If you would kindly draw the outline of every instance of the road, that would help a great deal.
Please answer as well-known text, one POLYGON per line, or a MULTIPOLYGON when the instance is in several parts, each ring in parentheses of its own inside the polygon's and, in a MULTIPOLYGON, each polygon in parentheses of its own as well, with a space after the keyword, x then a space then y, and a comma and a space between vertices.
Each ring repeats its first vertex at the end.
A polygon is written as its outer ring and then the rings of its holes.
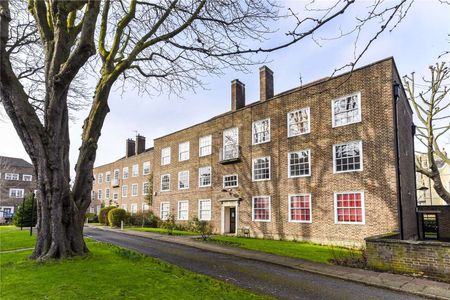
POLYGON ((187 246, 141 237, 128 235, 123 233, 107 231, 93 228, 84 228, 84 234, 96 240, 131 249, 149 256, 157 258, 195 272, 207 275, 215 278, 261 294, 266 294, 281 299, 362 299, 366 300, 373 299, 422 299, 414 296, 352 282, 288 268, 276 265, 203 250, 187 246))

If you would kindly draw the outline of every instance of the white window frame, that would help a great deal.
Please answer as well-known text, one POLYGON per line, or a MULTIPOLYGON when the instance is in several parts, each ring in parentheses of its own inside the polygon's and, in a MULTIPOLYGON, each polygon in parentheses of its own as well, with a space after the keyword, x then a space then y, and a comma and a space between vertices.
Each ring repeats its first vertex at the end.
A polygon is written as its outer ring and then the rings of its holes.
POLYGON ((344 173, 355 172, 359 172, 363 171, 363 147, 362 140, 355 140, 357 141, 352 141, 343 143, 335 144, 332 146, 333 156, 333 173, 335 174, 344 173), (337 171, 336 168, 336 146, 339 146, 351 144, 353 143, 357 143, 359 144, 360 152, 360 169, 354 170, 337 171))
POLYGON ((105 191, 105 199, 108 199, 109 201, 110 197, 110 188, 106 188, 105 191))
POLYGON ((305 107, 303 108, 298 109, 288 112, 287 115, 287 132, 288 138, 302 135, 307 134, 311 132, 311 114, 310 107, 305 107), (289 116, 291 114, 306 110, 308 117, 308 130, 305 132, 304 132, 297 134, 291 134, 290 131, 290 126, 291 124, 289 116))
POLYGON ((122 173, 123 173, 122 179, 128 179, 129 177, 129 167, 123 167, 122 173))
POLYGON ((116 180, 117 180, 117 183, 119 181, 120 177, 120 169, 115 169, 113 175, 113 179, 116 180), (117 178, 116 176, 117 173, 117 178))
POLYGON ((187 142, 179 143, 178 156, 178 161, 186 161, 190 159, 190 143, 188 140, 187 142), (186 154, 187 152, 187 156, 186 158, 182 158, 182 154, 186 154), (187 145, 187 151, 186 149, 182 149, 187 145))
POLYGON ((272 213, 271 204, 271 196, 265 195, 260 195, 258 196, 253 196, 252 199, 252 221, 255 222, 271 222, 271 211, 272 213), (259 220, 255 219, 255 215, 254 204, 255 198, 263 198, 265 197, 269 199, 269 219, 267 220, 259 220))
POLYGON ((111 180, 111 172, 109 171, 107 172, 105 172, 105 182, 109 183, 111 180))
POLYGON ((212 135, 207 135, 199 138, 199 157, 202 157, 207 156, 212 154, 212 135), (202 149, 209 149, 206 154, 202 154, 202 149), (204 141, 208 142, 210 142, 202 145, 203 140, 204 141))
POLYGON ((199 220, 204 221, 211 221, 212 213, 212 204, 211 199, 199 199, 198 202, 198 216, 199 220), (207 212, 208 210, 202 210, 202 204, 200 204, 204 202, 209 202, 209 216, 208 218, 202 218, 202 211, 206 211, 207 212))
POLYGON ((119 196, 119 194, 117 193, 113 193, 113 198, 111 199, 116 200, 118 200, 119 196))
POLYGON ((184 190, 189 189, 190 184, 189 183, 190 179, 190 175, 188 170, 186 170, 178 172, 178 178, 177 185, 179 190, 184 190), (187 181, 184 187, 180 187, 180 175, 182 174, 187 174, 187 181))
POLYGON ((12 198, 24 198, 25 196, 25 191, 24 189, 14 188, 10 188, 9 191, 9 197, 12 198), (20 193, 17 193, 18 192, 20 193))
POLYGON ((190 220, 189 219, 189 201, 187 200, 179 200, 181 201, 178 201, 177 209, 178 207, 177 214, 177 220, 184 221, 190 220), (186 204, 187 206, 186 210, 183 210, 183 212, 186 211, 186 216, 185 218, 181 218, 181 212, 182 212, 180 208, 181 208, 181 204, 186 204))
POLYGON ((299 194, 289 194, 288 197, 288 216, 289 222, 296 223, 312 223, 313 214, 312 211, 312 194, 310 193, 301 193, 299 194), (309 221, 297 220, 292 220, 291 215, 292 208, 291 201, 291 197, 295 197, 296 196, 309 196, 309 205, 310 215, 310 219, 309 221))
POLYGON ((137 203, 133 203, 131 204, 130 205, 130 214, 136 214, 138 212, 138 208, 137 203))
POLYGON ((144 196, 149 194, 150 184, 148 181, 147 182, 143 182, 142 189, 142 195, 144 195, 144 196), (145 187, 147 184, 147 191, 146 193, 146 189, 145 187))
POLYGON ((361 97, 361 92, 355 92, 357 93, 353 93, 336 98, 332 100, 331 99, 331 104, 332 124, 332 128, 335 128, 352 124, 358 123, 362 121, 362 116, 361 97), (358 114, 358 120, 347 123, 338 125, 335 124, 335 120, 334 103, 337 101, 343 100, 345 98, 351 97, 353 96, 357 96, 359 109, 358 114))
POLYGON ((98 184, 102 184, 103 182, 103 173, 99 173, 97 177, 98 183, 98 184))
POLYGON ((102 200, 102 189, 99 189, 97 192, 97 198, 98 200, 102 200))
POLYGON ((169 174, 162 174, 160 178, 160 190, 161 192, 170 191, 171 177, 171 175, 169 174), (164 176, 168 176, 169 182, 168 180, 169 185, 168 189, 163 189, 163 177, 166 177, 164 176))
POLYGON ((33 177, 32 175, 28 174, 23 174, 22 177, 22 181, 31 182, 33 177), (29 178, 29 180, 24 179, 26 178, 29 178))
POLYGON ((150 161, 146 161, 144 162, 143 163, 143 175, 149 175, 151 171, 151 166, 150 161))
POLYGON ((128 197, 128 185, 123 185, 121 189, 122 197, 123 198, 128 197), (126 191, 124 194, 124 190, 126 191))
POLYGON ((311 150, 309 149, 303 149, 305 150, 293 151, 288 153, 288 178, 293 178, 306 177, 310 177, 311 175, 311 150), (291 175, 291 154, 296 153, 305 152, 303 151, 307 151, 308 153, 308 167, 309 173, 304 175, 291 175))
POLYGON ((138 177, 139 175, 139 164, 134 164, 132 167, 132 177, 138 177))
POLYGON ((257 181, 267 181, 271 180, 271 157, 269 156, 262 156, 264 157, 259 157, 252 160, 252 181, 256 182, 257 181), (268 158, 269 170, 269 178, 257 179, 255 179, 255 161, 257 161, 259 159, 265 159, 268 158))
POLYGON ((163 220, 167 220, 169 215, 170 215, 170 202, 164 201, 165 202, 160 202, 160 219, 163 220), (166 205, 167 205, 167 215, 163 216, 163 206, 166 205))
POLYGON ((141 206, 142 212, 149 211, 150 209, 150 208, 149 204, 145 203, 142 203, 142 208, 141 206))
POLYGON ((364 191, 345 191, 343 192, 334 192, 334 212, 335 224, 340 224, 359 225, 365 225, 365 198, 364 191), (352 222, 338 221, 337 206, 337 195, 340 194, 355 194, 360 192, 361 196, 361 200, 362 218, 362 222, 352 222))
POLYGON ((235 188, 239 186, 239 178, 238 174, 228 174, 223 176, 223 188, 235 188), (226 179, 225 181, 226 177, 230 177, 231 176, 236 176, 236 185, 231 186, 227 186, 225 185, 226 179))
POLYGON ((121 207, 123 209, 126 211, 128 211, 127 208, 127 204, 125 203, 126 204, 122 204, 121 207))
POLYGON ((5 180, 14 181, 18 181, 20 177, 18 173, 5 173, 5 180))
POLYGON ((271 141, 271 122, 270 118, 265 118, 267 119, 263 119, 252 122, 252 145, 255 145, 267 143, 271 141), (263 122, 267 121, 268 121, 268 140, 262 141, 260 142, 256 141, 255 134, 255 124, 258 123, 263 122))
POLYGON ((138 185, 139 184, 135 183, 131 185, 131 196, 138 196, 138 185))
POLYGON ((171 163, 171 147, 166 147, 161 149, 161 166, 168 165, 171 163))
POLYGON ((198 173, 198 186, 201 187, 211 187, 212 185, 212 167, 210 166, 206 166, 204 167, 200 167, 198 173), (209 184, 205 185, 202 184, 201 171, 203 169, 209 169, 209 184))

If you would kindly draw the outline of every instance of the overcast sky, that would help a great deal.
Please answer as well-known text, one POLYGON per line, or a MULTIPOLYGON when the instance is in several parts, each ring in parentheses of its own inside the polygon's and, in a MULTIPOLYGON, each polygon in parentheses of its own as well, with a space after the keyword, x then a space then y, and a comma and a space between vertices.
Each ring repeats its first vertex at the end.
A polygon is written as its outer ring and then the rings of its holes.
MULTIPOLYGON (((110 97, 110 112, 105 122, 99 144, 96 162, 96 166, 116 160, 124 155, 126 138, 133 137, 136 131, 147 138, 147 147, 152 146, 152 139, 203 121, 214 116, 230 110, 230 94, 231 80, 238 78, 246 84, 246 94, 247 104, 259 99, 259 66, 254 66, 247 75, 230 70, 220 77, 206 77, 202 80, 208 84, 203 88, 198 88, 195 93, 187 90, 182 99, 175 96, 162 95, 154 97, 139 95, 131 89, 124 92, 117 90, 110 97)), ((428 75, 428 66, 434 63, 439 55, 450 48, 449 38, 450 28, 450 5, 441 4, 436 0, 416 0, 408 15, 394 31, 384 33, 372 46, 357 66, 361 66, 390 56, 394 57, 400 73, 404 75, 415 71, 417 75, 428 75)), ((334 69, 351 61, 353 57, 353 45, 351 37, 327 42, 321 41, 321 47, 309 39, 294 46, 269 55, 267 64, 274 72, 275 93, 279 93, 300 85, 300 75, 304 84, 331 74, 334 69)), ((3 111, 0 123, 0 134, 1 138, 0 155, 18 157, 30 161, 11 123, 3 111)), ((71 123, 71 164, 75 164, 80 143, 81 127, 87 111, 75 113, 76 121, 71 123)), ((334 23, 321 32, 318 37, 330 37, 341 27, 351 26, 352 18, 348 18, 334 23)), ((287 7, 303 7, 304 1, 279 1, 287 7)), ((352 12, 353 16, 361 13, 372 1, 368 1, 352 12)), ((289 27, 292 23, 280 22, 279 35, 289 27)), ((269 42, 275 44, 279 41, 274 38, 269 42)), ((450 138, 446 138, 450 143, 450 138)))

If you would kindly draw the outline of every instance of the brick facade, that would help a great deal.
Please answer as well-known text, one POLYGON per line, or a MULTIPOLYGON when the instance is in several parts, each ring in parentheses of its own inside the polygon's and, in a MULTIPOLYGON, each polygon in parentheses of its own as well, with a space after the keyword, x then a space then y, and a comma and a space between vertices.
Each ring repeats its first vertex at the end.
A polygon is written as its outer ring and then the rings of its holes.
MULTIPOLYGON (((337 77, 324 79, 272 96, 273 87, 272 72, 266 67, 260 69, 261 93, 265 98, 241 108, 236 98, 240 91, 232 91, 233 98, 232 111, 180 131, 155 139, 154 144, 152 166, 154 195, 152 210, 159 216, 161 203, 170 203, 170 211, 177 217, 179 201, 187 200, 189 204, 189 220, 199 214, 199 199, 211 199, 211 221, 217 233, 230 233, 231 209, 235 209, 236 218, 235 227, 236 234, 248 229, 252 236, 306 240, 323 243, 354 245, 361 244, 365 237, 399 230, 399 208, 407 208, 404 213, 411 219, 410 205, 415 205, 415 193, 409 194, 414 188, 414 181, 398 176, 398 165, 408 161, 413 151, 412 138, 398 139, 402 146, 397 148, 396 138, 405 132, 399 133, 394 112, 399 111, 404 115, 398 118, 407 134, 412 137, 411 111, 405 99, 395 101, 393 90, 394 79, 398 77, 394 61, 390 58, 337 77), (335 192, 362 192, 364 200, 364 220, 358 224, 336 224, 335 192), (362 144, 362 171, 335 173, 333 167, 333 145, 360 140, 362 144), (362 121, 333 128, 332 100, 355 93, 359 94, 362 121), (289 218, 289 195, 311 194, 311 221, 306 223, 291 222, 289 218), (302 108, 310 108, 310 133, 288 137, 287 113, 302 108), (310 150, 310 176, 291 178, 288 174, 288 152, 310 150), (239 159, 226 163, 220 162, 224 144, 224 129, 238 128, 239 159), (256 196, 270 196, 270 221, 252 221, 252 199, 256 196), (252 145, 252 122, 270 118, 270 142, 252 145), (252 181, 252 160, 261 157, 270 157, 270 180, 252 181), (212 167, 212 184, 208 187, 199 187, 199 167, 212 167), (212 155, 199 157, 199 138, 212 135, 212 155), (223 175, 238 174, 238 187, 229 190, 223 188, 223 175), (180 171, 189 171, 189 189, 178 189, 178 175, 180 171), (189 160, 179 161, 179 143, 190 142, 189 160), (171 150, 170 164, 161 165, 161 150, 169 146, 171 150), (161 178, 162 174, 170 174, 170 191, 161 191, 161 178), (399 179, 406 188, 401 194, 398 187, 399 179), (394 109, 398 102, 403 105, 399 110, 394 109)), ((95 169, 94 173, 103 172, 107 169, 103 166, 95 169)))

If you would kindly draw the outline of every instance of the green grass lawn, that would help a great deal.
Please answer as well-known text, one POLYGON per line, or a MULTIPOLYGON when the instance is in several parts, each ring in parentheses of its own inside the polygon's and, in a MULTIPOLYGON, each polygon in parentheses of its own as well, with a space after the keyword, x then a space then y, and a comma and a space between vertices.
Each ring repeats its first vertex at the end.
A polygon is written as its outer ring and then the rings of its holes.
MULTIPOLYGON (((8 253, 0 253, 0 299, 103 299, 267 299, 267 298, 219 281, 206 276, 197 274, 167 263, 118 247, 103 243, 86 240, 91 253, 87 256, 60 261, 54 261, 43 263, 37 263, 28 259, 32 250, 8 253)), ((21 238, 17 231, 15 236, 11 236, 7 239, 21 238)))
POLYGON ((215 236, 210 238, 211 243, 212 242, 253 250, 270 253, 278 255, 292 257, 322 263, 329 263, 331 258, 354 255, 359 256, 362 254, 358 251, 338 247, 326 246, 304 242, 286 241, 249 238, 225 236, 215 236))
MULTIPOLYGON (((139 231, 149 232, 161 234, 168 234, 168 233, 167 229, 158 228, 138 227, 128 227, 124 229, 139 231)), ((182 235, 198 235, 198 233, 188 231, 174 230, 173 233, 173 235, 181 236, 182 235)))
POLYGON ((0 226, 0 251, 11 250, 23 248, 33 248, 36 240, 35 236, 36 232, 33 228, 33 236, 30 236, 29 227, 26 228, 22 231, 18 228, 14 226, 0 226))

